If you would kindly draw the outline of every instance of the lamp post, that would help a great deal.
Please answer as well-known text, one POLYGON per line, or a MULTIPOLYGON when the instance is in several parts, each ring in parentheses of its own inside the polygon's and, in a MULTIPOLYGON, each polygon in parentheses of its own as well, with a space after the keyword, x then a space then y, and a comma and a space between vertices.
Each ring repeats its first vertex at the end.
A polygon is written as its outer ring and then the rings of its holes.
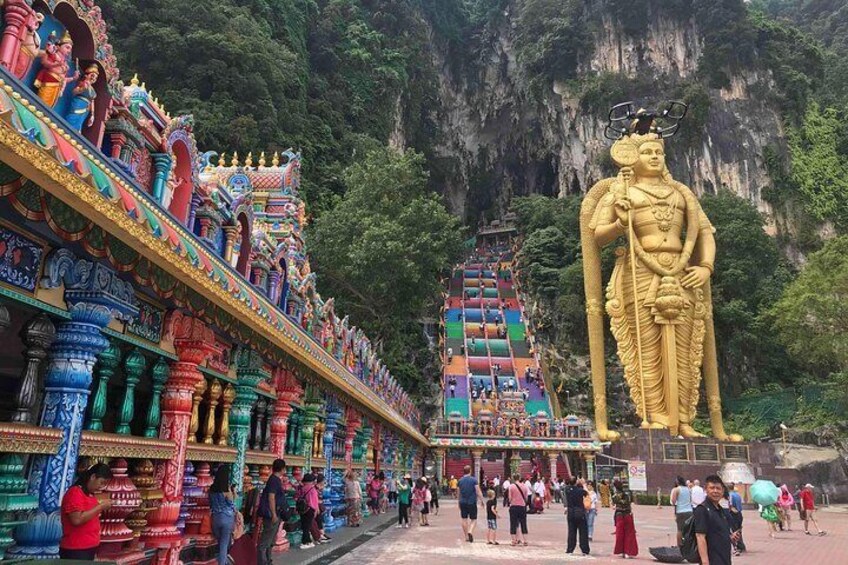
POLYGON ((566 394, 567 400, 566 405, 567 409, 570 409, 570 390, 566 389, 566 394))
POLYGON ((783 449, 781 453, 782 455, 783 465, 786 466, 787 445, 786 444, 786 432, 788 428, 784 423, 780 423, 780 427, 782 436, 783 449))

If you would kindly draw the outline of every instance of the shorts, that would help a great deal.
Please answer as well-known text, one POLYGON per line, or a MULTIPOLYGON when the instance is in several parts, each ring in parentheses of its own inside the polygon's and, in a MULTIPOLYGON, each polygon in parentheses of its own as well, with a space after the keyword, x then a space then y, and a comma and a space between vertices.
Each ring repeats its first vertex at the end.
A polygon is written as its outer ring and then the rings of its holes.
POLYGON ((682 533, 684 525, 687 519, 693 515, 693 512, 684 512, 680 513, 676 513, 675 516, 677 528, 678 533, 682 533))
POLYGON ((497 529, 497 519, 487 519, 487 526, 489 530, 496 531, 497 529))
POLYGON ((460 508, 461 518, 464 519, 477 520, 477 505, 473 503, 470 504, 460 503, 460 508))
POLYGON ((434 508, 439 508, 439 500, 435 498, 434 498, 431 503, 431 507, 434 508))

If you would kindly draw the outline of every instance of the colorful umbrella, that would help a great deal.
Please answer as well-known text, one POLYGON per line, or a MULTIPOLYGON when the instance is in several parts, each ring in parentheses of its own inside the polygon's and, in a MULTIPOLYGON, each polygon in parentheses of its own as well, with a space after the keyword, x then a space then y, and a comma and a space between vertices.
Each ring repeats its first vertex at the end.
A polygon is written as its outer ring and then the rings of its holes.
POLYGON ((765 506, 771 505, 777 502, 779 495, 779 489, 771 480, 756 480, 750 488, 750 494, 755 503, 765 506))

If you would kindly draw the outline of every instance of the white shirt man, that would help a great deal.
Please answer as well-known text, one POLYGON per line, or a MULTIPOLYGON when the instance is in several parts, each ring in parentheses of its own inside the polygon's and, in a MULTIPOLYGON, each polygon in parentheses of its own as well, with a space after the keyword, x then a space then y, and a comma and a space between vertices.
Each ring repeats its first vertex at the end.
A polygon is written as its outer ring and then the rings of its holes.
POLYGON ((496 490, 497 488, 500 484, 500 481, 499 476, 495 476, 493 480, 493 486, 494 486, 496 490))
POLYGON ((537 481, 534 486, 534 492, 537 494, 544 500, 545 496, 545 486, 542 480, 537 480, 537 481))
POLYGON ((698 506, 706 500, 706 493, 700 485, 700 480, 695 480, 691 489, 691 498, 693 506, 698 506))

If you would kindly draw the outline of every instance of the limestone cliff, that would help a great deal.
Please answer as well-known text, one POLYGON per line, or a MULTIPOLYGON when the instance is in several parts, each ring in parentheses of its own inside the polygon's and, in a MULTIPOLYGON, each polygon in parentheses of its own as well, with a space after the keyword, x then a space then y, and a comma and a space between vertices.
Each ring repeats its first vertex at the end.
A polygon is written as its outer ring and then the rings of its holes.
MULTIPOLYGON (((443 193, 451 210, 474 223, 484 211, 495 217, 507 207, 512 196, 534 194, 552 195, 582 192, 609 172, 608 143, 602 134, 608 107, 586 108, 579 95, 589 82, 605 76, 600 95, 613 97, 618 90, 623 98, 609 98, 609 104, 632 99, 652 105, 678 94, 682 82, 693 81, 704 44, 696 22, 657 14, 638 36, 626 33, 614 17, 604 14, 591 30, 588 56, 579 61, 576 81, 549 83, 535 90, 516 53, 516 19, 524 1, 510 1, 495 25, 488 26, 475 41, 476 53, 467 55, 476 64, 456 66, 455 58, 433 30, 428 48, 439 81, 434 86, 440 106, 431 117, 438 127, 432 147, 434 185, 443 193)), ((723 185, 754 202, 762 212, 772 212, 761 191, 770 181, 762 156, 767 145, 784 150, 779 110, 756 93, 768 89, 772 79, 763 70, 733 73, 729 89, 706 89, 707 98, 691 111, 706 113, 701 120, 686 120, 686 140, 672 139, 669 158, 674 176, 699 192, 712 192, 723 185)))

